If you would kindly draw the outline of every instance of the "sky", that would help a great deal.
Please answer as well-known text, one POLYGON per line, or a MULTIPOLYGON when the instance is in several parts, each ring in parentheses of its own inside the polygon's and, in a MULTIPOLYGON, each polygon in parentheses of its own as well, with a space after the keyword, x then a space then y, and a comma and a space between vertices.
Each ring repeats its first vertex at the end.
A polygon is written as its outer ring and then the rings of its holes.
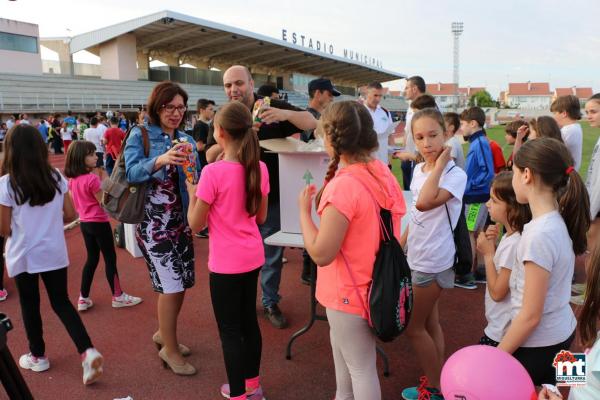
MULTIPOLYGON (((223 1, 181 0, 172 3, 156 0, 51 0, 0 0, 0 17, 39 24, 41 37, 71 36, 166 9, 281 39, 283 29, 334 44, 336 55, 341 55, 344 48, 353 49, 381 61, 385 69, 409 75, 421 75, 428 83, 451 82, 453 77, 453 40, 450 23, 457 21, 464 22, 464 31, 460 38, 460 86, 485 86, 493 96, 506 89, 509 82, 550 82, 551 89, 558 87, 592 87, 595 92, 600 92, 600 1, 590 0, 521 0, 480 1, 458 0, 449 1, 437 0, 335 0, 273 1, 227 0, 223 1)), ((405 83, 401 81, 385 85, 399 90, 405 83)))

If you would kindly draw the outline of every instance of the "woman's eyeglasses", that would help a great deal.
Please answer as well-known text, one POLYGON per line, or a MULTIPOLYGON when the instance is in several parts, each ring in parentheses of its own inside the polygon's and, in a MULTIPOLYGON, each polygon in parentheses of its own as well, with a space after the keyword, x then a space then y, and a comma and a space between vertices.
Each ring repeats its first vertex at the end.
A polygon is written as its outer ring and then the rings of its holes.
POLYGON ((168 113, 173 114, 175 111, 176 110, 181 114, 185 113, 187 109, 187 107, 182 105, 181 106, 177 106, 170 104, 165 104, 167 105, 162 105, 162 108, 168 112, 168 113))

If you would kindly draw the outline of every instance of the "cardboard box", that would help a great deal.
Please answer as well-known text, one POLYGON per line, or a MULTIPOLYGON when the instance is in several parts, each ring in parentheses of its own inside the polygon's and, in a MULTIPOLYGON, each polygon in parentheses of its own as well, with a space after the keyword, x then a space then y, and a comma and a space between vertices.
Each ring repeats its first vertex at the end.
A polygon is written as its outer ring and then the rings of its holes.
MULTIPOLYGON (((309 181, 319 189, 322 187, 330 159, 325 151, 315 151, 305 150, 306 145, 302 141, 290 137, 283 139, 272 139, 260 141, 260 147, 278 153, 280 193, 281 232, 288 233, 301 233, 299 217, 298 196, 309 181)), ((313 207, 312 219, 318 225, 319 219, 313 207)))

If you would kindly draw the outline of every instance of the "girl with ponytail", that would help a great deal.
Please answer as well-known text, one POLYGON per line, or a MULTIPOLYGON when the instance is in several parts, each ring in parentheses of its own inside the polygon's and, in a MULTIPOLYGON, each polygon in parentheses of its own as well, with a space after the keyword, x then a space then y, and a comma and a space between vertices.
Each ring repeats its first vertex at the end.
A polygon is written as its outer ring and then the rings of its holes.
POLYGON ((529 372, 535 385, 555 382, 554 356, 562 350, 568 350, 574 338, 576 323, 575 317, 569 304, 575 256, 583 253, 587 246, 586 233, 590 225, 589 199, 584 183, 574 167, 574 161, 565 145, 555 139, 544 137, 525 143, 515 155, 513 167, 513 186, 518 203, 529 204, 533 219, 525 225, 517 249, 517 261, 510 277, 511 303, 511 324, 498 347, 514 355, 529 372))
POLYGON ((221 387, 221 393, 225 398, 259 400, 263 398, 259 378, 262 341, 256 313, 257 278, 265 259, 262 241, 257 225, 265 222, 267 211, 267 197, 269 190, 269 179, 266 165, 259 161, 260 151, 257 137, 252 128, 252 117, 247 107, 239 102, 232 102, 223 106, 216 115, 214 123, 214 137, 224 151, 223 159, 204 167, 197 187, 188 183, 190 202, 188 217, 190 227, 195 231, 201 231, 207 224, 210 230, 208 263, 211 297, 222 345, 228 382, 221 387))
POLYGON ((352 101, 341 101, 329 105, 322 114, 316 133, 324 138, 325 148, 331 158, 325 184, 318 194, 316 202, 317 212, 320 216, 320 227, 316 227, 311 217, 312 199, 316 191, 314 185, 307 186, 299 196, 301 226, 305 246, 310 256, 319 267, 316 291, 316 298, 325 307, 330 327, 330 334, 336 374, 336 399, 381 400, 381 392, 376 367, 376 348, 375 337, 370 330, 363 305, 368 304, 367 289, 372 278, 374 261, 380 244, 380 206, 391 211, 394 224, 394 234, 399 238, 400 220, 405 213, 405 205, 399 184, 386 165, 372 156, 378 145, 372 119, 367 109, 362 105, 352 101))

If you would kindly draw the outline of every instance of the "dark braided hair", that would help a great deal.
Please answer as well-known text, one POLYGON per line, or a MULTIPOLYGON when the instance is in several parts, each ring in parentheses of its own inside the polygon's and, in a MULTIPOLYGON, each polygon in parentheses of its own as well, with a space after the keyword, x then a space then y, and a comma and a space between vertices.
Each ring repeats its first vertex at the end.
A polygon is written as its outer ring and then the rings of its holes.
POLYGON ((317 195, 316 200, 316 205, 318 206, 324 189, 328 182, 335 176, 340 160, 340 154, 349 155, 366 162, 370 160, 370 154, 378 148, 377 134, 374 130, 372 117, 366 108, 362 105, 354 101, 342 101, 330 104, 321 115, 318 133, 327 137, 333 149, 333 155, 329 164, 325 179, 325 183, 317 195))

